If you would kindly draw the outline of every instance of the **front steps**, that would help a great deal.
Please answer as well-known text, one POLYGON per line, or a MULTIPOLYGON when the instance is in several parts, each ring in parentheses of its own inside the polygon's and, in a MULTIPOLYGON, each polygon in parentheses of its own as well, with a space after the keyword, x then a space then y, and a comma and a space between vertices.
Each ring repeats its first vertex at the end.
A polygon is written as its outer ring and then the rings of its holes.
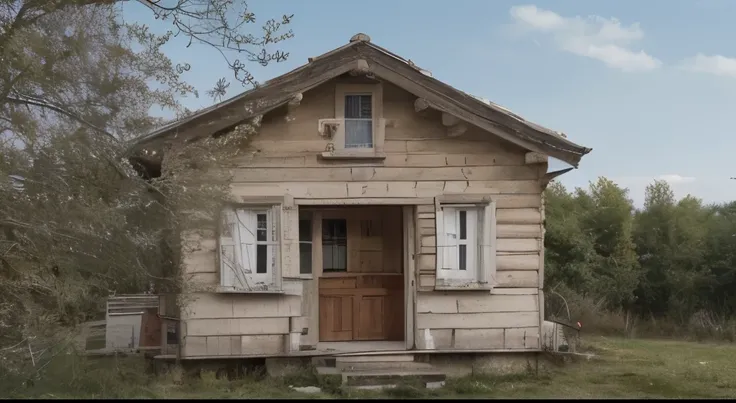
POLYGON ((418 380, 426 387, 432 387, 444 382, 446 378, 446 374, 433 368, 431 364, 414 361, 414 354, 400 353, 388 353, 384 354, 362 355, 341 355, 329 357, 314 357, 313 362, 317 367, 318 375, 341 375, 343 386, 364 389, 389 388, 407 379, 418 380))

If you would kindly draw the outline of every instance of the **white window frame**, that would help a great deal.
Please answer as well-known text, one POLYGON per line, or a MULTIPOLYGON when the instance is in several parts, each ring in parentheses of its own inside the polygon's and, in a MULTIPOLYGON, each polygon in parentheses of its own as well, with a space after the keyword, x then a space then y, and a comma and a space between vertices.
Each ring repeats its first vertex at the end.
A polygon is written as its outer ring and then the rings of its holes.
POLYGON ((336 129, 329 141, 333 145, 332 150, 323 152, 321 157, 328 159, 362 158, 379 159, 385 158, 384 150, 385 134, 385 120, 383 116, 383 87, 381 83, 371 84, 349 84, 337 83, 335 91, 335 119, 323 119, 320 123, 320 131, 325 123, 336 125, 336 129), (345 98, 350 95, 370 95, 372 107, 372 147, 358 148, 345 148, 346 137, 345 112, 345 98))
MULTIPOLYGON (((466 290, 491 290, 495 283, 496 267, 496 203, 489 196, 461 195, 446 195, 435 198, 436 262, 436 272, 435 289, 466 290), (452 251, 461 243, 448 238, 445 226, 452 222, 457 223, 457 219, 448 219, 446 215, 451 214, 457 217, 462 210, 475 212, 476 218, 472 224, 468 223, 466 231, 468 235, 466 242, 474 242, 475 247, 467 247, 468 255, 466 270, 459 270, 458 254, 452 251), (471 254, 475 258, 475 263, 470 258, 471 254)), ((455 231, 459 231, 459 225, 455 231)))
POLYGON ((282 239, 281 222, 281 205, 270 204, 227 206, 221 212, 221 227, 219 233, 218 257, 220 278, 218 291, 223 292, 266 293, 281 292, 281 260, 282 239), (259 245, 267 245, 266 265, 267 273, 257 273, 257 251, 259 245), (266 241, 259 241, 257 235, 257 218, 258 214, 265 214, 267 224, 266 241), (222 226, 231 225, 230 237, 226 236, 222 226), (248 229, 248 225, 252 225, 254 233, 248 229), (230 253, 226 253, 226 248, 231 248, 230 253))
POLYGON ((298 230, 299 258, 299 277, 303 279, 312 279, 314 274, 315 266, 315 235, 316 237, 315 218, 316 215, 314 211, 307 210, 305 216, 309 218, 304 220, 309 222, 310 230, 310 241, 303 241, 301 238, 301 227, 300 227, 302 219, 301 211, 297 212, 298 217, 297 221, 299 226, 298 230), (302 273, 301 260, 301 245, 309 245, 311 252, 310 270, 309 273, 302 273))

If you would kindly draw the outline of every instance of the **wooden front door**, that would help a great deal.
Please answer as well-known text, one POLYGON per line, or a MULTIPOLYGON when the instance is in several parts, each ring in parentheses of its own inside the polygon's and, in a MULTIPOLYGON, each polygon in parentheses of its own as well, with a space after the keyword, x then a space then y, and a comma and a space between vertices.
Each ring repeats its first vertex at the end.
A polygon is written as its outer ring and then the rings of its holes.
POLYGON ((319 341, 388 340, 404 340, 404 284, 403 273, 402 212, 400 207, 377 207, 344 208, 338 210, 324 211, 322 215, 322 237, 321 241, 323 269, 319 282, 319 341))

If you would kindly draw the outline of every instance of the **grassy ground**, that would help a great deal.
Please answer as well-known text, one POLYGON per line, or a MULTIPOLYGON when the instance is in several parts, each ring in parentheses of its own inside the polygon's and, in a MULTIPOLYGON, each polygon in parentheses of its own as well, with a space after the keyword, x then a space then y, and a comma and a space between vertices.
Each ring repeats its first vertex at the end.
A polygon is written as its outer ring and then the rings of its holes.
POLYGON ((216 379, 213 373, 206 373, 199 379, 187 379, 183 381, 175 374, 155 378, 145 374, 143 360, 127 358, 112 358, 82 361, 69 359, 49 366, 47 379, 30 387, 17 388, 17 382, 0 381, 0 397, 88 398, 233 398, 266 397, 274 398, 305 397, 320 398, 379 397, 383 396, 399 398, 432 397, 587 398, 609 398, 618 397, 641 398, 701 398, 736 397, 736 344, 706 344, 686 342, 651 340, 628 340, 617 338, 589 337, 584 347, 599 356, 599 360, 569 364, 548 369, 537 375, 522 375, 498 377, 470 377, 447 381, 445 388, 427 391, 409 384, 383 392, 348 392, 340 390, 337 385, 321 382, 323 393, 315 395, 305 395, 289 389, 289 385, 314 385, 318 382, 314 376, 307 374, 297 379, 265 379, 250 377, 234 381, 216 379))

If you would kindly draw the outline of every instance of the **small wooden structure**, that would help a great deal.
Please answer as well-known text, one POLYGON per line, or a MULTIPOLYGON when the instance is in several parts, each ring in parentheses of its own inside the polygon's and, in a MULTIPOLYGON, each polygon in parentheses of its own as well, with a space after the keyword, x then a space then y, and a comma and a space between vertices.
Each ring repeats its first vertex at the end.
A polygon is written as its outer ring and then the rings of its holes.
POLYGON ((203 249, 185 257, 187 278, 195 291, 183 296, 161 296, 162 340, 165 356, 195 359, 361 354, 388 355, 535 352, 542 351, 544 255, 544 218, 543 191, 551 179, 569 170, 547 173, 549 155, 575 166, 590 149, 572 143, 563 135, 530 122, 500 106, 479 99, 440 82, 414 64, 370 42, 368 36, 359 33, 344 46, 312 59, 305 65, 238 96, 163 127, 138 141, 139 159, 157 165, 167 142, 188 140, 221 132, 251 119, 260 120, 260 132, 233 163, 232 204, 223 211, 220 232, 202 240, 203 249))
POLYGON ((108 298, 106 310, 106 338, 105 348, 110 351, 136 349, 140 347, 160 347, 160 323, 157 319, 159 303, 159 297, 155 295, 117 295, 108 298))

